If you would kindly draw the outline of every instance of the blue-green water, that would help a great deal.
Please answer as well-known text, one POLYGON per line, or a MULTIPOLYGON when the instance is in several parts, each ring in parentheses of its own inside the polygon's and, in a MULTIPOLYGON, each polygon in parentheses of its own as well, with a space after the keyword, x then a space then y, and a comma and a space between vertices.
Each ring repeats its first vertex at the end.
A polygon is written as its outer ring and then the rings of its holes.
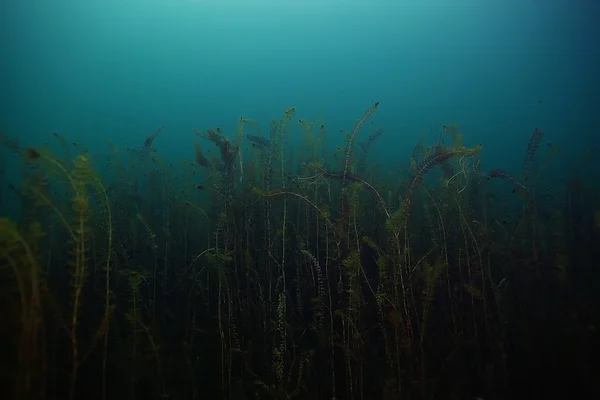
POLYGON ((264 124, 290 106, 295 106, 301 118, 326 120, 332 131, 351 128, 354 120, 374 101, 382 102, 376 120, 387 132, 374 150, 382 161, 409 155, 418 136, 453 120, 461 126, 468 143, 483 143, 486 161, 520 162, 521 151, 514 152, 536 126, 544 129, 547 139, 575 153, 598 141, 600 69, 599 27, 600 5, 594 1, 433 1, 283 0, 235 1, 231 0, 65 1, 5 1, 0 6, 1 101, 0 120, 3 132, 35 145, 55 131, 89 147, 103 147, 107 141, 133 147, 158 126, 165 124, 167 133, 155 143, 168 156, 179 157, 188 150, 193 127, 221 126, 232 131, 239 116, 249 117, 264 124))
POLYGON ((2 0, 0 8, 0 399, 319 399, 502 399, 571 398, 577 390, 598 398, 600 220, 600 2, 591 0, 174 0, 122 1, 2 0))

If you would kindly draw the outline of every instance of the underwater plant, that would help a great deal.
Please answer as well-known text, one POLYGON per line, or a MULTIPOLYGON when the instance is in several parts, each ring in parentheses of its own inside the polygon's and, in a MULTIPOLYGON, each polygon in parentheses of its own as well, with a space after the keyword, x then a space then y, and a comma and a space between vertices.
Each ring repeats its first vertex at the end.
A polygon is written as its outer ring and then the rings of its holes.
MULTIPOLYGON (((160 128, 146 138, 141 148, 122 152, 113 144, 106 152, 74 145, 57 133, 47 146, 24 147, 2 135, 0 145, 20 158, 22 178, 2 194, 21 209, 0 216, 0 274, 3 327, 0 374, 7 384, 0 395, 13 399, 86 398, 360 399, 517 398, 513 390, 526 378, 534 398, 548 393, 546 381, 553 377, 553 392, 591 381, 593 361, 588 349, 596 342, 598 317, 584 300, 596 296, 586 281, 594 280, 600 235, 598 183, 576 172, 566 185, 558 185, 547 165, 563 156, 552 146, 540 146, 544 134, 536 128, 527 145, 522 167, 495 166, 485 175, 479 169, 486 156, 483 144, 467 147, 457 124, 445 124, 430 143, 422 138, 402 163, 393 166, 372 162, 373 142, 388 140, 374 121, 380 102, 371 104, 344 135, 335 134, 324 122, 295 117, 301 111, 289 106, 263 130, 258 122, 241 116, 232 132, 219 128, 194 131, 198 140, 190 140, 189 160, 174 161, 162 157, 160 128), (340 144, 336 152, 328 152, 332 141, 340 144)), ((587 171, 595 159, 582 157, 587 171)))

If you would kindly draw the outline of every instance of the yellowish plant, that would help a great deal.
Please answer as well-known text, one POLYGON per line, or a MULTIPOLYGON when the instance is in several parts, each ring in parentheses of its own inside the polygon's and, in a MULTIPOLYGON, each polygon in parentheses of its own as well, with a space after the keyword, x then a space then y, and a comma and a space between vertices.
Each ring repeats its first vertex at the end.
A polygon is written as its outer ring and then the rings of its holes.
POLYGON ((32 185, 25 188, 30 191, 33 197, 41 201, 52 209, 67 231, 71 248, 71 258, 69 262, 71 268, 72 304, 69 328, 71 337, 72 357, 72 366, 69 398, 75 397, 75 387, 79 366, 85 357, 81 357, 80 352, 77 332, 78 328, 78 321, 82 306, 82 295, 88 273, 87 268, 88 238, 90 231, 90 220, 91 212, 88 185, 94 188, 102 211, 107 238, 107 245, 105 263, 105 307, 103 320, 96 336, 105 335, 104 343, 105 347, 103 365, 104 387, 106 376, 106 349, 108 345, 108 327, 111 308, 110 301, 110 268, 112 253, 112 214, 107 193, 99 178, 92 170, 89 154, 85 153, 78 156, 69 164, 53 156, 49 152, 28 148, 23 153, 27 163, 38 168, 42 168, 49 173, 64 181, 71 196, 71 207, 72 217, 59 209, 45 191, 41 187, 32 185))
POLYGON ((38 259, 34 247, 42 235, 39 224, 35 222, 30 224, 28 238, 19 230, 14 222, 6 218, 0 218, 0 266, 7 266, 16 284, 19 296, 20 331, 18 335, 16 375, 13 390, 13 396, 17 399, 31 399, 42 398, 45 388, 39 385, 43 380, 42 376, 44 367, 39 341, 39 337, 43 324, 43 311, 40 292, 44 284, 40 271, 38 259))

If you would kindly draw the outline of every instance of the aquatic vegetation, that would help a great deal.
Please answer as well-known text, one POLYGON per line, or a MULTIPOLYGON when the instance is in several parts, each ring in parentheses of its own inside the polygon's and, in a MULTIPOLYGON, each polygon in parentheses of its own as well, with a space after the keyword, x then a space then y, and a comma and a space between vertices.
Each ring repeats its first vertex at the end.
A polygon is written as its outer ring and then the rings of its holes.
POLYGON ((204 167, 208 167, 209 163, 205 156, 203 154, 202 149, 199 144, 198 142, 194 141, 195 153, 195 160, 196 164, 197 164, 204 167))
POLYGON ((267 139, 260 136, 249 134, 247 134, 247 137, 253 144, 254 145, 265 148, 269 147, 269 142, 267 139))
MULTIPOLYGON (((345 134, 331 133, 324 122, 297 118, 294 106, 285 110, 263 130, 258 122, 241 116, 233 133, 217 129, 194 130, 197 140, 190 139, 190 161, 168 164, 161 159, 159 129, 144 139, 142 149, 87 151, 55 133, 53 145, 26 148, 2 135, 0 145, 21 157, 22 179, 8 194, 21 205, 21 211, 0 216, 0 276, 5 330, 0 370, 5 383, 14 382, 2 398, 27 399, 60 398, 285 399, 516 398, 514 391, 526 378, 533 398, 548 394, 547 380, 553 380, 553 393, 582 382, 581 373, 593 365, 586 347, 597 341, 598 315, 586 310, 584 298, 598 298, 586 282, 599 278, 591 268, 600 258, 600 199, 597 182, 577 173, 567 184, 557 184, 548 170, 562 159, 554 146, 540 146, 543 131, 535 129, 526 147, 521 171, 500 165, 483 174, 479 168, 486 151, 485 143, 469 147, 456 124, 445 124, 432 145, 421 139, 400 173, 371 161, 372 144, 386 139, 384 130, 373 122, 379 102, 372 104, 345 134), (288 138, 300 135, 304 149, 291 149, 288 138), (329 155, 326 142, 339 142, 338 152, 329 155)), ((588 171, 594 157, 581 158, 588 171)))

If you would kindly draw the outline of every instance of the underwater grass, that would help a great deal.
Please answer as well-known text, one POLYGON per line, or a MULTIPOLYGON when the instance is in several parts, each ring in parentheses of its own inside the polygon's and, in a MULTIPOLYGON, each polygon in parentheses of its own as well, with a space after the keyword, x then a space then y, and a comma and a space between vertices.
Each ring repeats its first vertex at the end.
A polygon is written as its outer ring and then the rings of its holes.
POLYGON ((26 399, 63 398, 291 399, 436 398, 516 398, 513 388, 527 379, 532 397, 567 389, 592 362, 586 347, 597 341, 597 314, 573 318, 586 308, 585 296, 595 296, 585 282, 596 275, 586 266, 597 261, 600 237, 598 184, 576 175, 564 186, 543 177, 552 162, 561 162, 553 147, 540 147, 542 131, 535 129, 526 147, 522 171, 508 171, 501 164, 487 173, 478 169, 486 144, 466 148, 457 125, 446 125, 433 145, 417 144, 401 177, 370 161, 369 150, 375 141, 385 140, 385 132, 374 125, 368 135, 360 133, 380 105, 374 102, 344 137, 331 136, 325 123, 296 118, 297 109, 289 107, 264 130, 254 121, 240 116, 237 129, 229 135, 218 127, 194 131, 197 139, 190 138, 189 160, 174 167, 164 163, 154 142, 164 126, 148 136, 139 149, 123 152, 113 145, 106 154, 73 146, 56 134, 59 156, 47 147, 22 149, 5 138, 4 146, 22 157, 23 180, 12 191, 23 207, 18 218, 0 218, 0 269, 6 331, 0 372, 7 385, 4 398, 26 399), (292 152, 286 144, 291 133, 303 135, 304 150, 292 152), (339 157, 324 150, 325 140, 340 140, 339 157), (558 344, 569 347, 569 352, 551 352, 558 344), (93 159, 109 159, 101 170, 93 159))

